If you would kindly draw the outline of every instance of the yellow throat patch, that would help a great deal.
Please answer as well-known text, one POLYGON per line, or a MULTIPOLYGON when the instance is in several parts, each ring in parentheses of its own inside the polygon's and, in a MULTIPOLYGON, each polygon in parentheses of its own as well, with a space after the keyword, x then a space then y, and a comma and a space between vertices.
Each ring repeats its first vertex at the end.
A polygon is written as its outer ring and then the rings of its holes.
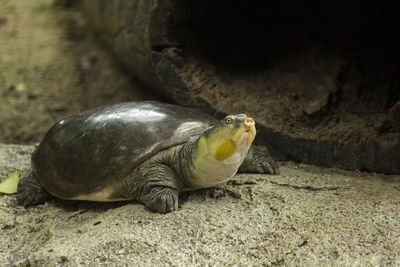
POLYGON ((232 156, 236 151, 236 146, 234 142, 230 139, 226 139, 226 141, 219 146, 216 151, 214 155, 215 159, 220 160, 224 160, 232 156))

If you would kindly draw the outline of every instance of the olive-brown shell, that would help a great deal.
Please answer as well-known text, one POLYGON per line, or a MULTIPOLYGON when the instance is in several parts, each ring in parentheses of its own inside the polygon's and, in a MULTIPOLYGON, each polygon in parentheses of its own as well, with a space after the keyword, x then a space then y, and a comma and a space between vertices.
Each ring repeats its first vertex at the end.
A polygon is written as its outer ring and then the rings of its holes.
POLYGON ((153 101, 145 102, 128 102, 100 108, 80 113, 59 121, 53 125, 47 133, 32 157, 32 167, 42 185, 51 193, 59 197, 68 198, 81 194, 91 193, 130 174, 137 166, 161 150, 186 142, 190 137, 199 135, 213 122, 213 118, 191 109, 153 101))

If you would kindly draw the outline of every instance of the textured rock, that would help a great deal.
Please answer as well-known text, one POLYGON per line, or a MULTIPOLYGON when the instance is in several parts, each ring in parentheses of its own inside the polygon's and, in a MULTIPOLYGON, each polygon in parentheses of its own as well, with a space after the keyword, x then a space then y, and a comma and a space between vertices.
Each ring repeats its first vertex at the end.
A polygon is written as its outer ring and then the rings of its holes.
MULTIPOLYGON (((15 195, 0 197, 0 261, 3 265, 60 266, 158 265, 162 264, 177 265, 291 265, 309 266, 314 265, 350 266, 357 265, 366 266, 377 265, 384 266, 400 264, 400 177, 379 175, 330 169, 288 163, 280 167, 282 174, 278 176, 247 174, 238 176, 226 186, 189 193, 186 201, 182 201, 179 211, 165 215, 152 213, 137 203, 95 203, 54 200, 38 206, 27 209, 16 205, 15 195)), ((33 150, 33 146, 0 145, 0 181, 10 172, 16 170, 21 174, 29 172, 29 153, 33 150)))
POLYGON ((204 1, 198 2, 159 0, 115 1, 101 0, 97 1, 83 0, 82 7, 93 28, 129 70, 146 84, 162 93, 174 102, 188 106, 196 106, 212 114, 245 113, 255 118, 259 126, 259 136, 271 149, 275 157, 326 166, 391 173, 400 173, 400 130, 386 123, 389 110, 400 98, 399 75, 397 67, 400 56, 394 44, 400 42, 394 36, 392 26, 397 18, 389 8, 383 9, 382 14, 376 14, 378 2, 371 2, 361 11, 356 4, 335 4, 324 6, 311 2, 301 4, 290 0, 253 5, 239 2, 223 1, 204 1), (369 17, 375 17, 381 24, 371 24, 369 17))

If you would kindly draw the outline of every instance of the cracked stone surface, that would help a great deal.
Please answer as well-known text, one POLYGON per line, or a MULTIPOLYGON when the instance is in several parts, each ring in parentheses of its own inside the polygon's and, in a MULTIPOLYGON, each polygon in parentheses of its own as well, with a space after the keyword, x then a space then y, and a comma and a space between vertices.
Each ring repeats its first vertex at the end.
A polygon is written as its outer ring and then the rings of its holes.
MULTIPOLYGON (((107 266, 111 265, 130 266, 151 264, 190 265, 227 265, 231 264, 254 265, 335 265, 345 266, 400 265, 400 176, 390 176, 338 170, 291 163, 281 163, 281 176, 250 174, 240 174, 225 186, 187 193, 178 212, 163 215, 150 212, 141 204, 132 202, 104 203, 74 202, 56 200, 28 209, 18 206, 14 195, 0 197, 0 262, 6 266, 20 265, 45 266, 107 266)), ((29 158, 34 146, 0 145, 0 180, 4 179, 10 172, 16 170, 22 177, 29 169, 29 158)))

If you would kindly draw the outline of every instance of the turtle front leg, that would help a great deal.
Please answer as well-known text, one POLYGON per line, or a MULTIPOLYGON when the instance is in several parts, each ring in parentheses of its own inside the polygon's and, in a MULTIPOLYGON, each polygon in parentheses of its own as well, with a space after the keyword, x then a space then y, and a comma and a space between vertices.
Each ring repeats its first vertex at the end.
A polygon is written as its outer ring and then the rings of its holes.
POLYGON ((171 168, 165 165, 161 164, 155 164, 151 166, 146 166, 142 178, 143 183, 141 186, 141 192, 139 192, 139 200, 145 204, 147 208, 153 211, 162 213, 166 213, 178 210, 178 197, 180 189, 180 186, 176 177, 176 175, 171 168))
POLYGON ((178 210, 178 191, 174 189, 160 186, 161 187, 156 187, 150 188, 146 191, 140 199, 140 201, 144 203, 147 208, 153 211, 161 213, 167 213, 178 210))
POLYGON ((162 213, 166 213, 178 210, 178 196, 181 188, 176 175, 170 167, 160 162, 156 155, 156 159, 151 159, 136 168, 132 175, 129 176, 124 179, 119 186, 119 188, 116 192, 114 197, 118 198, 135 199, 143 203, 146 207, 152 211, 162 213))
POLYGON ((260 146, 252 145, 249 150, 243 162, 238 171, 243 173, 248 172, 275 174, 277 175, 280 174, 279 168, 277 164, 271 156, 268 150, 265 146, 260 146))

